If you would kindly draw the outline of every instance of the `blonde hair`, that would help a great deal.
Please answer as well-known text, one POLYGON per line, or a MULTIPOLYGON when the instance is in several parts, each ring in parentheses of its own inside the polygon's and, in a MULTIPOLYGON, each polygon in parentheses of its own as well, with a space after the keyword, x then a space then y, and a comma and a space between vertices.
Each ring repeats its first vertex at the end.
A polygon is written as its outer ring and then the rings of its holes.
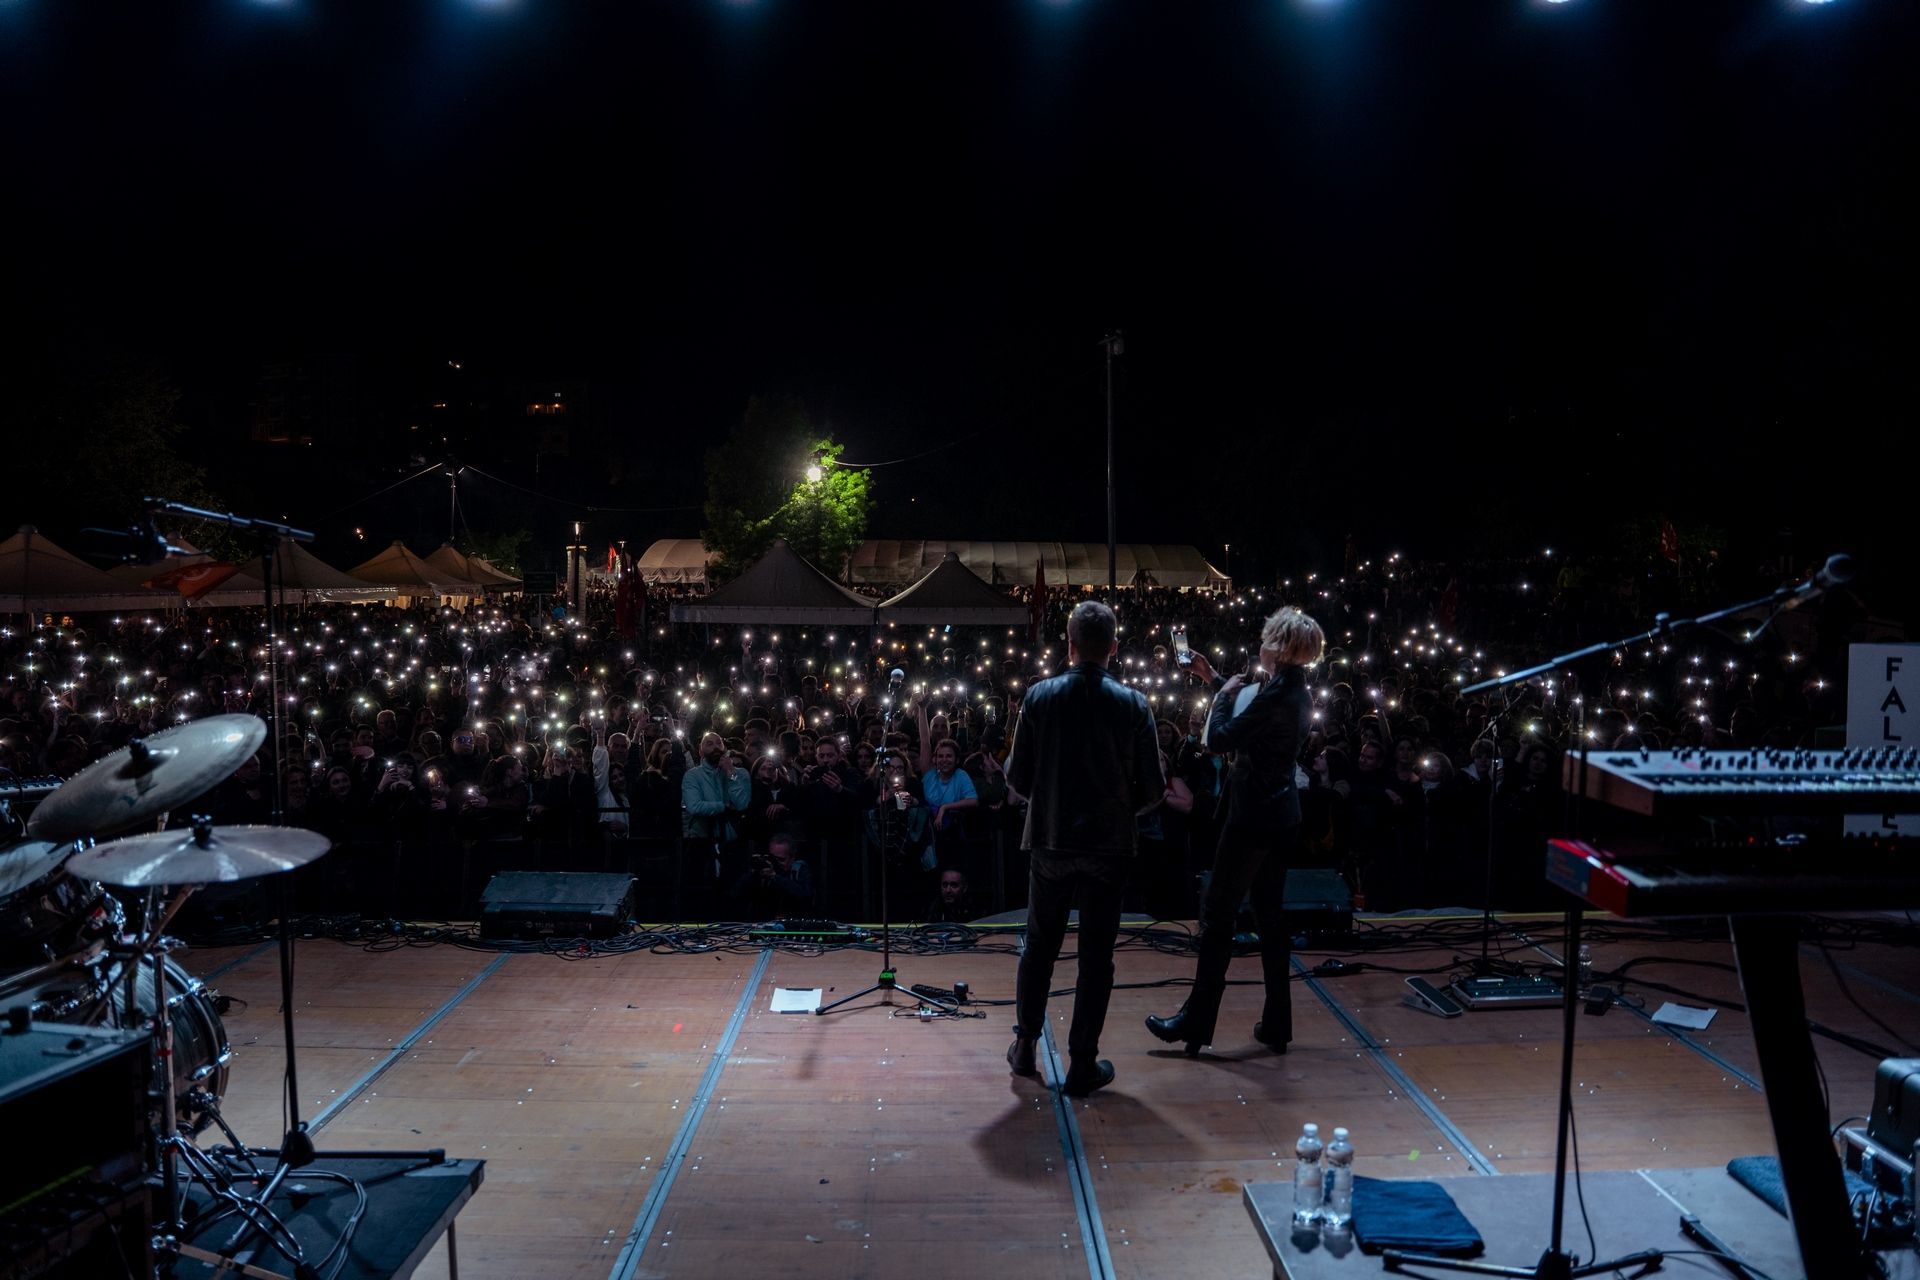
POLYGON ((1266 618, 1261 635, 1261 648, 1279 650, 1278 664, 1289 666, 1312 666, 1320 661, 1325 644, 1323 630, 1313 618, 1294 607, 1286 606, 1266 618))

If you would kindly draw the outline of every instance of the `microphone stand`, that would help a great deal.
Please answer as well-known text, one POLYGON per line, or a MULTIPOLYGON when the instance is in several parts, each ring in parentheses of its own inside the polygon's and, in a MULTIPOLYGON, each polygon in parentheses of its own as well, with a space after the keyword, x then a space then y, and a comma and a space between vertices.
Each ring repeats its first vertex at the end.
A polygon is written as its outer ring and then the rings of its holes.
MULTIPOLYGON (((883 795, 878 811, 878 822, 880 830, 882 967, 875 984, 814 1010, 817 1017, 876 992, 881 992, 880 1006, 893 1006, 892 993, 901 989, 891 960, 889 870, 888 864, 898 852, 903 833, 898 828, 902 812, 891 797, 883 795)), ((884 728, 882 746, 876 754, 876 764, 881 775, 885 776, 888 758, 893 752, 885 745, 886 737, 891 735, 897 701, 889 696, 883 715, 884 728)), ((918 1007, 942 1013, 954 1012, 959 1005, 924 995, 908 986, 905 990, 917 1003, 918 1007)))
MULTIPOLYGON (((282 784, 282 707, 278 670, 274 583, 277 550, 282 540, 313 542, 315 533, 275 521, 207 510, 151 496, 144 501, 148 511, 217 523, 258 537, 261 548, 261 566, 270 704, 268 719, 272 749, 266 765, 266 789, 271 798, 269 825, 285 825, 282 784)), ((300 1111, 293 1005, 293 953, 290 925, 292 900, 290 879, 282 879, 279 918, 279 952, 289 1125, 280 1147, 278 1168, 259 1199, 264 1205, 290 1170, 311 1163, 315 1149, 300 1111)))
MULTIPOLYGON (((1580 902, 1570 894, 1565 917, 1567 953, 1562 962, 1562 1057, 1558 1093, 1552 1220, 1548 1247, 1533 1267, 1518 1267, 1389 1250, 1381 1254, 1385 1270, 1396 1271, 1407 1265, 1504 1277, 1508 1280, 1566 1280, 1635 1267, 1650 1272, 1663 1262, 1662 1250, 1643 1250, 1619 1258, 1578 1263, 1564 1245, 1566 1178, 1573 1109, 1573 1057, 1580 1000, 1575 970, 1583 915, 1580 902)), ((1831 1242, 1841 1213, 1850 1221, 1837 1161, 1825 1136, 1825 1112, 1811 1110, 1812 1123, 1792 1126, 1783 1134, 1781 1119, 1806 1093, 1781 1089, 1777 1099, 1771 1078, 1766 1090, 1785 1169, 1789 1152, 1810 1160, 1817 1146, 1826 1146, 1826 1161, 1818 1179, 1789 1173, 1791 1216, 1803 1239, 1820 1230, 1823 1242, 1831 1242), (1820 1224, 1803 1226, 1802 1218, 1815 1219, 1817 1207, 1820 1224), (1819 1142, 1802 1141, 1817 1129, 1819 1142)), ((1463 695, 1509 686, 1566 668, 1588 658, 1709 624, 1769 603, 1778 609, 1824 592, 1833 583, 1819 576, 1798 587, 1782 588, 1755 599, 1686 619, 1674 619, 1665 612, 1657 613, 1652 629, 1620 640, 1599 642, 1528 668, 1463 688, 1463 695)), ((1572 826, 1577 835, 1586 788, 1589 741, 1583 731, 1578 736, 1578 765, 1572 803, 1572 826)), ((1743 976, 1753 966, 1743 952, 1743 930, 1736 926, 1733 937, 1743 976)), ((1794 997, 1798 1000, 1797 970, 1785 966, 1793 975, 1794 997)), ((1814 1077, 1811 1065, 1804 1072, 1794 1071, 1797 1076, 1814 1077)), ((1755 946, 1754 961, 1764 958, 1755 946)), ((1831 570, 1840 557, 1828 561, 1831 570)), ((1801 1038, 1806 1036, 1802 1015, 1801 1038)), ((1776 964, 1774 976, 1784 967, 1776 964)))

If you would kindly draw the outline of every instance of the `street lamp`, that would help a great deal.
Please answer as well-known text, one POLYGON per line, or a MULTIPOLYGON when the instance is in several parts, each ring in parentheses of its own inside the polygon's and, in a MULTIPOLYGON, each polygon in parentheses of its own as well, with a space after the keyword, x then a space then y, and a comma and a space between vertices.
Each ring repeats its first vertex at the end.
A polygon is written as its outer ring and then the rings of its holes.
POLYGON ((810 483, 817 483, 822 479, 823 473, 822 469, 819 464, 815 463, 808 466, 805 473, 806 480, 810 483))
POLYGON ((1107 460, 1106 473, 1108 568, 1109 601, 1113 599, 1116 589, 1116 505, 1115 494, 1112 372, 1113 358, 1125 352, 1121 333, 1117 330, 1101 340, 1106 353, 1107 460))

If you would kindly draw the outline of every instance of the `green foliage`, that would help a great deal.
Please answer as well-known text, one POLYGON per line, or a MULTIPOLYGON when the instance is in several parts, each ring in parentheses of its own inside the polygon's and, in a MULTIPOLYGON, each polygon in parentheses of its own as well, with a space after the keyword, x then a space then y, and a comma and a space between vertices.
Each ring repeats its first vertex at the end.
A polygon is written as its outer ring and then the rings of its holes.
POLYGON ((830 574, 841 575, 846 557, 864 540, 871 507, 871 472, 833 465, 843 447, 822 436, 800 403, 790 398, 755 397, 750 401, 740 426, 707 456, 708 493, 702 543, 721 558, 709 568, 709 579, 717 583, 731 579, 765 552, 776 538, 785 538, 795 551, 830 574), (819 480, 806 479, 807 467, 818 464, 823 472, 819 480))
MULTIPOLYGON (((17 401, 10 432, 20 452, 14 456, 23 474, 34 478, 31 507, 24 518, 51 526, 66 518, 103 526, 129 525, 142 516, 144 497, 161 497, 212 510, 223 510, 226 504, 210 489, 204 469, 180 455, 186 428, 175 417, 181 395, 156 364, 88 353, 92 357, 51 364, 21 384, 30 389, 17 401)), ((166 520, 163 529, 224 560, 253 556, 258 548, 216 524, 166 520)))
POLYGON ((526 544, 531 540, 531 533, 523 527, 507 532, 485 533, 468 532, 458 547, 467 556, 481 558, 503 573, 517 576, 521 569, 520 561, 526 544))

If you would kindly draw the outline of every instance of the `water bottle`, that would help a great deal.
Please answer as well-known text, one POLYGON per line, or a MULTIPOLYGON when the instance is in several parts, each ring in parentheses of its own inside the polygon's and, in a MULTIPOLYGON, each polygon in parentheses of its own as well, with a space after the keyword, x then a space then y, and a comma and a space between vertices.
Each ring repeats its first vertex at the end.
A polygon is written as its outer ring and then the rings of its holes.
POLYGON ((1326 1187, 1326 1202, 1322 1219, 1329 1228, 1344 1229, 1350 1224, 1352 1213, 1352 1187, 1354 1149, 1349 1140, 1348 1129, 1334 1128, 1332 1142, 1327 1146, 1325 1156, 1327 1168, 1326 1187))
POLYGON ((1591 947, 1583 942, 1579 947, 1577 961, 1578 985, 1576 989, 1578 994, 1585 995, 1592 987, 1593 972, 1591 947))
POLYGON ((1320 1216, 1323 1197, 1322 1153, 1325 1147, 1319 1137, 1317 1124, 1307 1123, 1296 1144, 1295 1197, 1294 1221, 1296 1225, 1307 1226, 1316 1222, 1320 1216))

